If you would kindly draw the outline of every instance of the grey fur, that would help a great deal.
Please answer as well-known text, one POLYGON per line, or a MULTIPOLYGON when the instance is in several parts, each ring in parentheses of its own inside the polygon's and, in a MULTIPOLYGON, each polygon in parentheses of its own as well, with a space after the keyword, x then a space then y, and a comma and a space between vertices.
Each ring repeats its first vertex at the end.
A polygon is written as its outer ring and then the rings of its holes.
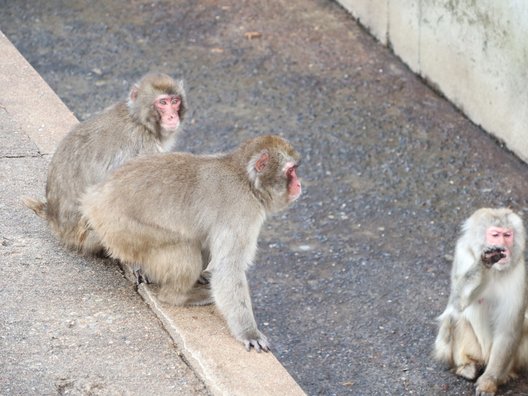
POLYGON ((263 136, 248 141, 229 154, 200 156, 184 153, 171 153, 135 159, 121 167, 106 181, 90 189, 81 201, 87 231, 94 229, 111 255, 130 265, 139 266, 150 280, 161 285, 159 299, 175 305, 197 305, 215 302, 225 318, 234 336, 244 344, 248 350, 253 346, 257 351, 270 349, 266 338, 258 329, 253 314, 246 272, 254 259, 260 229, 268 214, 285 208, 300 195, 300 182, 289 177, 286 168, 295 166, 300 158, 287 141, 277 136, 263 136), (209 285, 199 281, 202 268, 202 249, 209 251, 211 261, 207 269, 210 276, 209 285), (298 194, 291 196, 293 182, 297 183, 298 194))
POLYGON ((84 253, 100 253, 103 248, 98 239, 93 233, 83 231, 83 239, 79 238, 81 215, 79 209, 79 199, 87 188, 103 180, 116 169, 130 159, 141 155, 158 153, 172 150, 179 130, 164 130, 160 127, 159 116, 153 105, 156 95, 170 92, 181 95, 180 120, 183 120, 187 105, 183 86, 183 82, 174 80, 166 74, 152 73, 145 76, 132 88, 130 98, 114 105, 95 116, 77 125, 64 137, 53 156, 49 168, 46 189, 46 199, 41 201, 31 198, 24 198, 24 203, 37 214, 47 220, 51 228, 65 245, 84 253), (132 92, 136 93, 133 101, 132 92))

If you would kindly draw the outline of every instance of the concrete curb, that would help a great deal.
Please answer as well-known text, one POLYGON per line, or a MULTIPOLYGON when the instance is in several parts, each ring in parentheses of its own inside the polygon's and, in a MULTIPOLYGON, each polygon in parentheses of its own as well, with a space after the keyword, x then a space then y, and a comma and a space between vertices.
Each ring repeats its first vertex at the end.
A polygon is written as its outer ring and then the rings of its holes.
POLYGON ((212 393, 220 395, 305 395, 301 389, 271 353, 257 353, 253 351, 248 353, 230 334, 222 318, 215 313, 214 307, 210 306, 205 307, 187 308, 169 307, 158 302, 151 287, 142 285, 138 288, 140 294, 162 322, 171 336, 180 348, 186 359, 201 378, 212 393))
POLYGON ((8 110, 15 121, 19 124, 38 147, 41 154, 52 154, 62 138, 78 121, 73 114, 40 76, 11 43, 0 30, 0 45, 2 60, 2 69, 0 75, 0 86, 3 92, 1 105, 8 110), (31 105, 31 112, 27 111, 29 103, 39 102, 39 106, 31 105))
MULTIPOLYGON (((194 308, 179 308, 166 306, 157 301, 155 287, 140 285, 138 289, 140 294, 160 320, 191 367, 202 379, 213 394, 226 395, 277 395, 281 394, 296 395, 304 395, 303 391, 271 353, 246 352, 243 346, 230 335, 223 319, 216 314, 213 306, 194 308)), ((0 106, 8 112, 38 148, 41 154, 52 154, 57 144, 77 121, 75 117, 45 82, 9 41, 0 31, 0 49, 2 56, 0 79, 2 94, 0 106), (31 112, 27 112, 28 103, 32 103, 31 112)))

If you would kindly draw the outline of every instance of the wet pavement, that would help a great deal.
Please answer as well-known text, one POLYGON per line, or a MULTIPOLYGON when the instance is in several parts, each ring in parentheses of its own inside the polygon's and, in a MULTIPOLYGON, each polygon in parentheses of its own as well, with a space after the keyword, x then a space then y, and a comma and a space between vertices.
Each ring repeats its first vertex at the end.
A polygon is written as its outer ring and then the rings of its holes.
MULTIPOLYGON (((435 317, 442 311, 448 298, 450 262, 461 221, 481 206, 509 206, 525 217, 528 207, 527 166, 471 122, 406 68, 390 51, 375 41, 337 3, 320 0, 277 0, 272 2, 221 0, 195 2, 123 0, 95 2, 0 0, 0 28, 81 121, 126 95, 131 84, 148 70, 161 70, 185 78, 190 110, 178 148, 197 153, 227 150, 256 134, 279 133, 291 140, 304 157, 300 172, 305 186, 303 197, 289 210, 269 219, 260 237, 258 257, 249 274, 255 313, 261 328, 272 340, 274 353, 309 395, 377 394, 472 394, 473 384, 459 379, 429 357, 436 332, 435 317)), ((528 393, 527 375, 500 388, 502 394, 528 393)))

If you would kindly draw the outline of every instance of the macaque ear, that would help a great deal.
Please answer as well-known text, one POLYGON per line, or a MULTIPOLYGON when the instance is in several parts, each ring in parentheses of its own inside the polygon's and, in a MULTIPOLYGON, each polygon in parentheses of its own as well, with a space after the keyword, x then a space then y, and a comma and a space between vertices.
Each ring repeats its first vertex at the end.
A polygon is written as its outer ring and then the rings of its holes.
POLYGON ((184 80, 180 80, 177 82, 178 86, 180 92, 183 92, 185 88, 184 85, 184 80))
POLYGON ((269 161, 269 154, 267 151, 263 151, 258 158, 255 163, 255 171, 256 169, 257 173, 261 173, 265 168, 267 165, 269 161))
POLYGON ((136 83, 132 88, 129 96, 130 102, 135 102, 137 98, 138 94, 139 87, 136 83))

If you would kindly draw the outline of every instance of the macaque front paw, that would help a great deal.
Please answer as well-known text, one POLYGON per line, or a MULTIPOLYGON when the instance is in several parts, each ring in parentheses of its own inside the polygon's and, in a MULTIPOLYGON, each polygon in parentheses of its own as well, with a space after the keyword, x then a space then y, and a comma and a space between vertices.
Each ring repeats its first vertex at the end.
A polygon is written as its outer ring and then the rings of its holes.
POLYGON ((262 351, 268 352, 270 349, 270 344, 265 335, 258 330, 250 331, 238 338, 244 345, 247 351, 251 351, 250 350, 252 346, 256 351, 260 353, 262 351))
POLYGON ((497 382, 494 378, 484 375, 483 375, 476 381, 476 385, 475 396, 494 396, 497 391, 497 382))
POLYGON ((496 263, 506 256, 504 253, 506 249, 502 247, 494 246, 490 247, 485 248, 481 256, 482 261, 485 267, 490 268, 496 263))
POLYGON ((151 283, 149 279, 146 274, 145 274, 141 268, 137 268, 132 270, 135 278, 136 287, 143 283, 148 284, 150 284, 151 283))

